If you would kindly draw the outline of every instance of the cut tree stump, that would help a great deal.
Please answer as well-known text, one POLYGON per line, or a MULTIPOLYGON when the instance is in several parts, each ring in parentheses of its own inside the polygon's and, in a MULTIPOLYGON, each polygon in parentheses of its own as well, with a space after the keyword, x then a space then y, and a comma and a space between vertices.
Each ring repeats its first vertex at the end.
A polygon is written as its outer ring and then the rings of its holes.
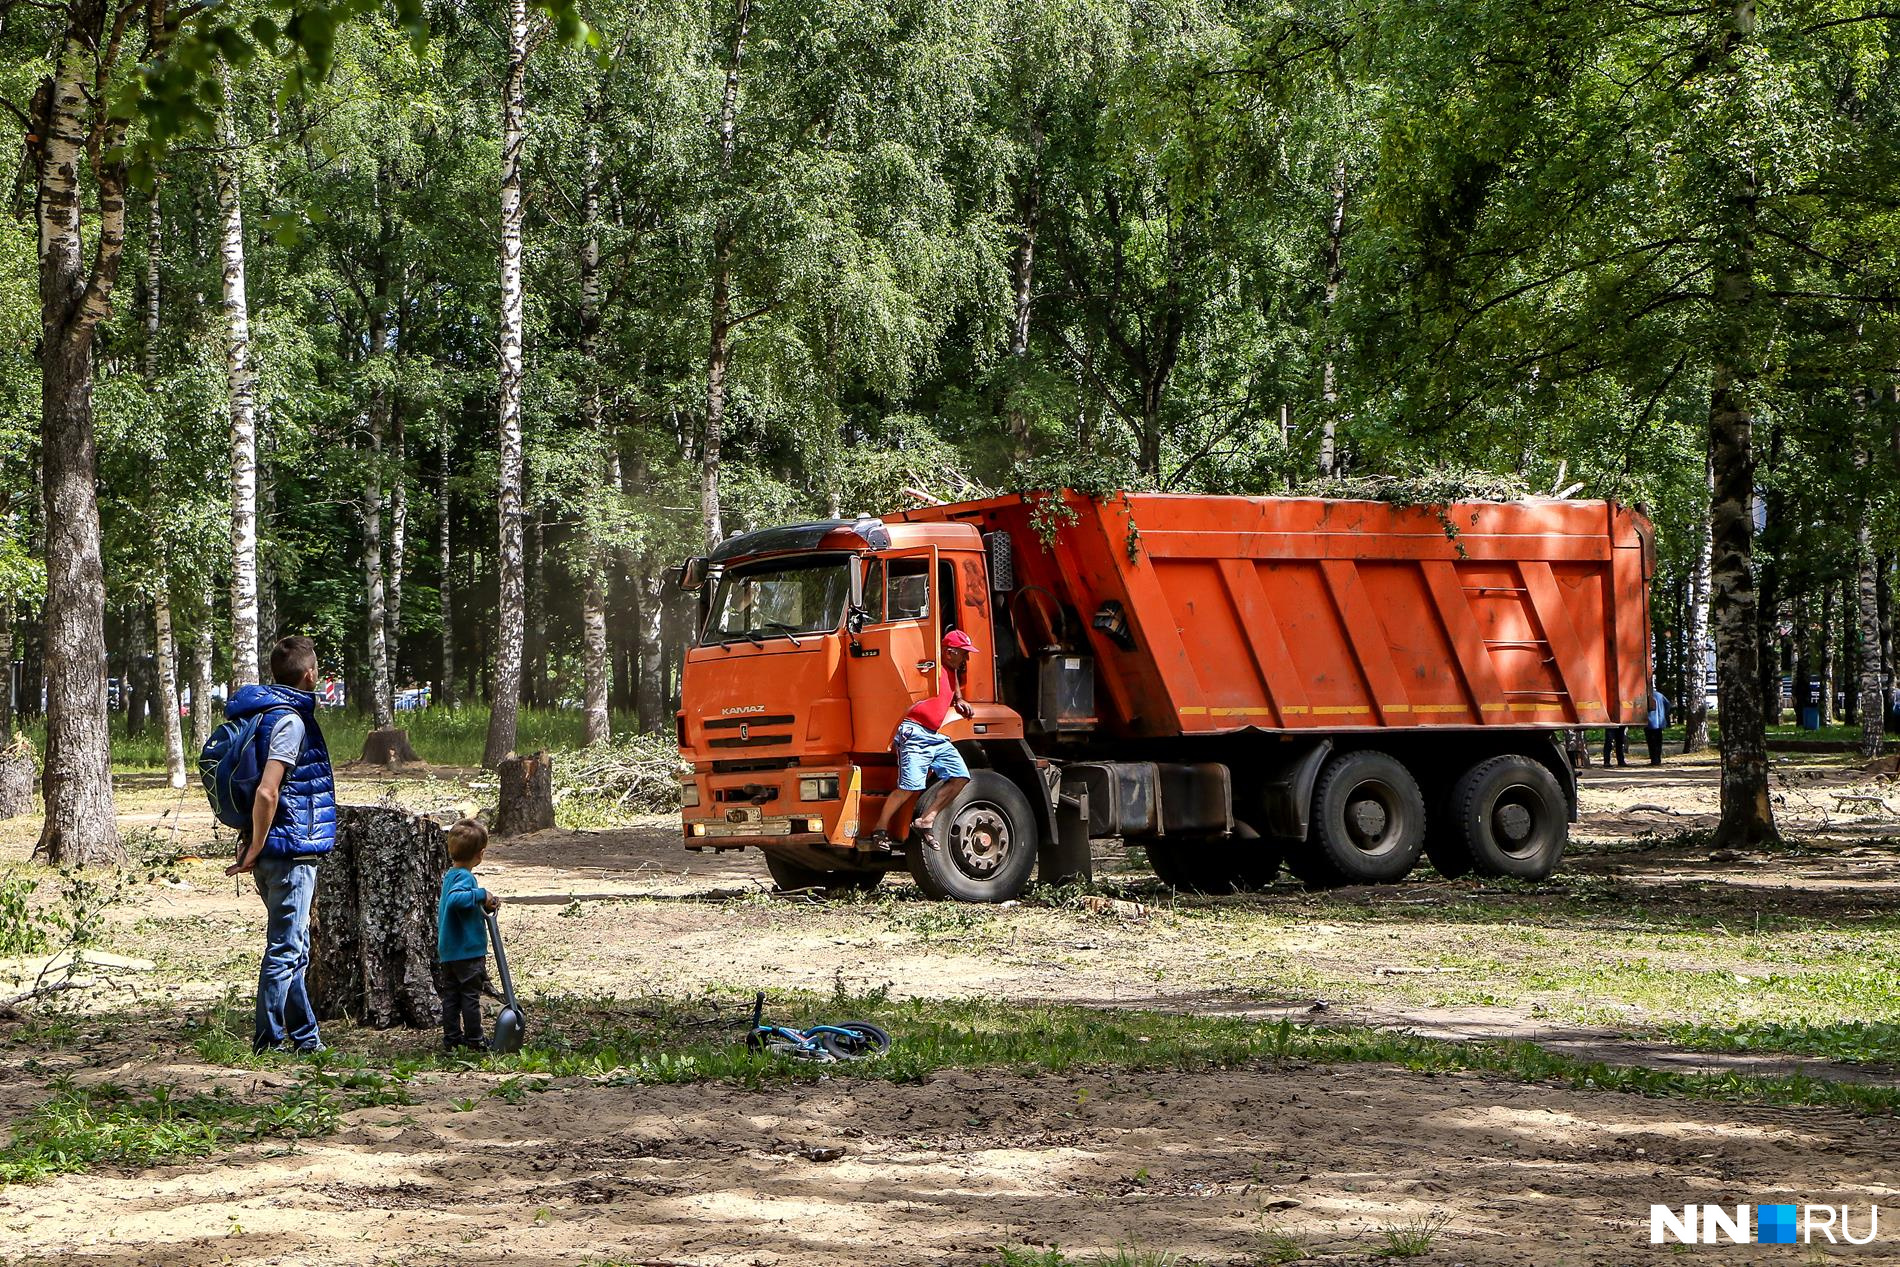
POLYGON ((371 730, 366 737, 360 763, 368 765, 386 766, 402 764, 419 764, 420 759, 411 745, 405 729, 397 728, 371 730))
POLYGON ((36 811, 38 787, 37 755, 31 741, 23 736, 17 736, 4 750, 0 750, 0 820, 36 811))
POLYGON ((346 1018, 378 1029, 401 1025, 423 1028, 440 1022, 440 1004, 435 982, 437 909, 441 879, 448 866, 442 830, 435 822, 392 807, 340 806, 336 848, 319 862, 308 991, 319 1019, 346 1018))
POLYGON ((517 836, 551 828, 555 825, 551 781, 552 759, 547 752, 541 751, 527 757, 511 754, 499 764, 499 802, 492 828, 495 837, 517 836))

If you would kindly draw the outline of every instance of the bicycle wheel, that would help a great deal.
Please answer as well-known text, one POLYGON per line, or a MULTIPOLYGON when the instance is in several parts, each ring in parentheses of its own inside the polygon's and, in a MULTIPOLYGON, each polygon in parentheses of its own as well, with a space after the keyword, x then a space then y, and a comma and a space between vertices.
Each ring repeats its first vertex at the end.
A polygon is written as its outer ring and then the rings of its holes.
POLYGON ((872 1023, 852 1021, 842 1023, 833 1028, 847 1033, 821 1032, 819 1041, 838 1059, 856 1059, 876 1055, 889 1050, 892 1040, 887 1032, 872 1023))

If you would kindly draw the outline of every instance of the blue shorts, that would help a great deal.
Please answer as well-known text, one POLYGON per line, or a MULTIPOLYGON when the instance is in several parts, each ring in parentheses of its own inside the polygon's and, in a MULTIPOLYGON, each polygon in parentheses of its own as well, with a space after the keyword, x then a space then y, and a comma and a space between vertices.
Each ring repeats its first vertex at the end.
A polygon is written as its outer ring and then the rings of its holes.
POLYGON ((930 776, 946 779, 971 777, 967 765, 952 743, 939 733, 928 730, 916 722, 907 720, 901 723, 896 732, 893 746, 898 759, 899 769, 898 790, 903 791, 923 791, 930 776))

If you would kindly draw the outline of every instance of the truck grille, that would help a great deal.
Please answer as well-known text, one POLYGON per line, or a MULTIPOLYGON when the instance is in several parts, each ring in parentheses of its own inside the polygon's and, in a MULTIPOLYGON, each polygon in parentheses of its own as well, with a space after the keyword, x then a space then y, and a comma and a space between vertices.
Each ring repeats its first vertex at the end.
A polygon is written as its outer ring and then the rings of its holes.
POLYGON ((796 722, 793 715, 757 715, 730 718, 722 718, 705 721, 704 728, 709 732, 730 732, 706 739, 707 747, 718 749, 751 748, 788 744, 793 740, 789 729, 796 722), (782 733, 760 733, 760 731, 788 728, 782 733))

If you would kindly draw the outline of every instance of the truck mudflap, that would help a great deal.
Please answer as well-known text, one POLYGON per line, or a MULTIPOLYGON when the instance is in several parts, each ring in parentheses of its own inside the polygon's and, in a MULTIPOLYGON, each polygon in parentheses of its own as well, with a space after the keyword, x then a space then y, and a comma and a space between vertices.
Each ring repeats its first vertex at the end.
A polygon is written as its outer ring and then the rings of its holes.
POLYGON ((1299 750, 1269 768, 1262 783, 1263 820, 1258 829, 1265 835, 1298 840, 1306 839, 1309 831, 1312 794, 1319 774, 1333 748, 1332 740, 1321 740, 1299 750))

